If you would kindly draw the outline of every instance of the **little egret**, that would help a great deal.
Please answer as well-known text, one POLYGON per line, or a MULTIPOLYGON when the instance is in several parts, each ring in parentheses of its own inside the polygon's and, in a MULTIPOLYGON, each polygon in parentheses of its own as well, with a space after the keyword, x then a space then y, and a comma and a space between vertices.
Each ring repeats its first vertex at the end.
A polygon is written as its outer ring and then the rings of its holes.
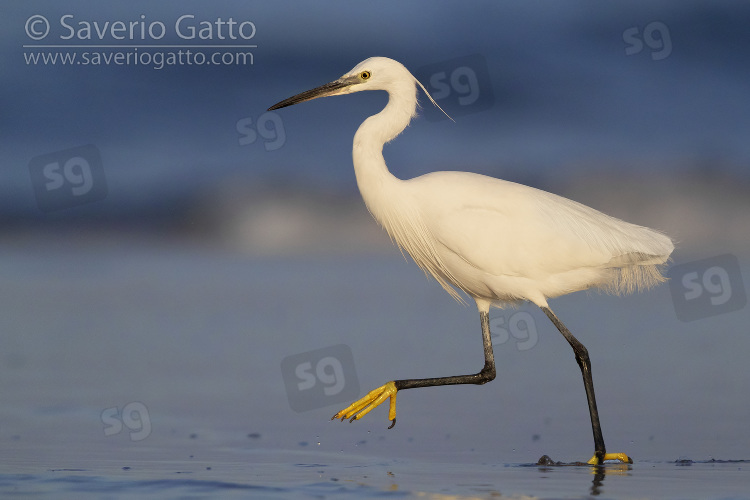
POLYGON ((489 308, 529 301, 539 306, 572 347, 583 377, 594 438, 595 453, 588 463, 596 466, 607 460, 632 461, 625 453, 607 453, 599 420, 588 352, 551 310, 546 299, 590 288, 599 288, 612 293, 627 293, 647 288, 665 280, 660 269, 674 249, 671 239, 655 230, 625 222, 568 199, 534 188, 469 172, 434 172, 408 180, 400 180, 389 172, 382 154, 383 146, 401 133, 416 114, 418 85, 434 105, 438 106, 421 83, 400 63, 389 58, 373 57, 362 62, 338 79, 275 104, 269 111, 318 98, 369 90, 381 90, 389 93, 388 103, 382 111, 366 119, 356 131, 353 142, 353 161, 357 184, 368 210, 402 251, 406 251, 420 268, 437 280, 444 289, 459 302, 463 301, 457 289, 474 299, 479 310, 484 352, 484 367, 477 374, 391 381, 335 414, 333 418, 357 420, 389 398, 391 427, 396 423, 396 392, 421 387, 460 384, 484 384, 494 379, 496 374, 489 324, 489 308))

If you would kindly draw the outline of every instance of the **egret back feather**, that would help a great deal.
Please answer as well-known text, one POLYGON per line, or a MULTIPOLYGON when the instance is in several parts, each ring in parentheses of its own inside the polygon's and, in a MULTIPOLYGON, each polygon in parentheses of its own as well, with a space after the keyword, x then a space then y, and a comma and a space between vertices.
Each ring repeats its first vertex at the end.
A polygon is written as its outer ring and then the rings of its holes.
POLYGON ((382 155, 383 146, 401 133, 417 113, 417 88, 424 88, 402 64, 385 58, 369 58, 341 78, 346 82, 360 75, 371 75, 363 85, 352 85, 348 91, 386 90, 390 98, 382 111, 366 119, 356 132, 353 145, 353 159, 358 186, 368 210, 404 253, 408 253, 419 267, 434 278, 456 300, 463 302, 458 288, 482 304, 500 305, 526 299, 545 307, 547 298, 593 287, 615 294, 626 293, 650 287, 664 280, 661 270, 673 248, 671 240, 657 231, 625 222, 568 199, 537 189, 468 172, 437 172, 406 181, 399 180, 390 173, 382 155))

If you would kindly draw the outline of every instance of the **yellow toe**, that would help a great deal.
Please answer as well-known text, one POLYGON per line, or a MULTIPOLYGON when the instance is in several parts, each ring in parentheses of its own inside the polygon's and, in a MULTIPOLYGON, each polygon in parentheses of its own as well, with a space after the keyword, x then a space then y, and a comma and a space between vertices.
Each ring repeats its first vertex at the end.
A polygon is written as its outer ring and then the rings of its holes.
MULTIPOLYGON (((625 463, 632 464, 634 460, 627 455, 623 453, 606 453, 604 457, 604 461, 616 460, 620 462, 625 463)), ((598 460, 597 456, 595 454, 587 463, 590 465, 601 465, 598 460)))
POLYGON ((356 401, 349 406, 335 414, 331 419, 350 419, 350 421, 358 420, 387 399, 390 399, 389 419, 392 421, 391 427, 395 425, 396 413, 396 396, 397 390, 393 381, 392 381, 370 392, 362 398, 356 401))

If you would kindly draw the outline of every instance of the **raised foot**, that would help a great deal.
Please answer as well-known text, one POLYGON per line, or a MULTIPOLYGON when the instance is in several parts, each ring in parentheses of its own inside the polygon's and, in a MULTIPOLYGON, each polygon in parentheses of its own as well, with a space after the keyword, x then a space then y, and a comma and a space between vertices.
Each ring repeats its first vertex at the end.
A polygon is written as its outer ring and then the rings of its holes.
POLYGON ((335 419, 339 419, 343 420, 348 418, 351 422, 359 419, 368 413, 387 399, 390 399, 389 418, 392 422, 388 429, 392 428, 395 424, 396 420, 396 397, 397 389, 394 382, 392 381, 372 391, 346 408, 336 413, 331 420, 335 419))
MULTIPOLYGON (((634 460, 627 455, 623 453, 606 453, 603 461, 607 461, 614 460, 624 463, 632 464, 634 460)), ((594 455, 587 463, 590 465, 601 465, 596 455, 594 455)))

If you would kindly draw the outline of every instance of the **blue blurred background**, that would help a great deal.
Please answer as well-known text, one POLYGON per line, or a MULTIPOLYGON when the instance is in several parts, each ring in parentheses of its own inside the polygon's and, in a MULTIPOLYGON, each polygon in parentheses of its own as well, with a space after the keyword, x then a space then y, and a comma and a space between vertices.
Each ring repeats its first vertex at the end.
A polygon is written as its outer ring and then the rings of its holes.
MULTIPOLYGON (((321 440, 323 449, 363 452, 366 430, 384 434, 385 415, 346 428, 324 424, 336 406, 296 413, 289 408, 279 366, 285 357, 341 343, 350 346, 363 391, 395 378, 448 375, 473 370, 482 357, 474 308, 461 308, 402 257, 368 215, 358 194, 351 164, 351 140, 359 123, 386 103, 384 92, 318 100, 269 114, 265 109, 284 98, 335 79, 374 54, 398 59, 417 75, 456 120, 441 119, 422 94, 423 115, 384 151, 392 172, 402 179, 446 169, 476 171, 565 195, 621 219, 660 229, 677 240, 676 263, 730 253, 740 259, 739 284, 746 282, 750 230, 750 5, 739 2, 536 2, 210 2, 31 2, 3 3, 0 19, 0 236, 1 242, 0 395, 3 399, 0 441, 37 461, 47 454, 29 451, 28 442, 67 443, 72 450, 137 445, 103 432, 102 410, 142 401, 150 414, 152 447, 162 447, 176 436, 214 436, 211 442, 298 449, 321 440), (176 52, 196 43, 230 45, 193 51, 253 54, 243 65, 44 64, 52 54, 176 52), (175 20, 187 14, 190 22, 251 21, 256 31, 250 40, 185 40, 174 33, 175 20), (167 33, 159 40, 96 39, 80 40, 79 28, 116 22, 164 23, 167 33), (85 165, 65 162, 79 152, 96 174, 90 200, 52 191, 86 185, 85 165), (113 45, 99 48, 45 47, 41 44, 113 45), (65 16, 78 33, 72 39, 60 20, 65 16)), ((552 305, 593 354, 605 435, 634 455, 671 458, 686 455, 736 457, 748 417, 747 308, 689 323, 677 321, 667 286, 627 299, 577 293, 552 305)), ((544 453, 587 459, 590 437, 580 376, 567 347, 539 311, 527 307, 539 333, 539 346, 520 353, 510 342, 498 348, 499 380, 485 388, 448 388, 400 396, 400 424, 385 438, 367 437, 377 453, 436 448, 490 451, 503 460, 529 461, 544 453), (496 426, 491 437, 476 430, 496 426)))
MULTIPOLYGON (((364 7, 337 1, 312 8, 256 3, 215 3, 100 5, 34 2, 3 7, 3 95, 1 130, 3 165, 0 199, 3 225, 12 232, 43 226, 107 229, 120 224, 197 231, 206 236, 220 226, 230 233, 249 230, 239 222, 259 216, 253 210, 278 202, 278 191, 324 200, 357 198, 350 158, 351 138, 359 122, 383 106, 385 95, 363 95, 320 101, 273 115, 263 115, 269 104, 337 77, 368 56, 383 55, 398 59, 419 76, 417 69, 479 54, 485 61, 490 85, 478 89, 492 98, 481 110, 436 123, 422 119, 385 151, 392 170, 403 179, 438 169, 473 170, 565 194, 620 216, 656 204, 649 221, 683 240, 698 228, 680 228, 682 217, 695 226, 708 212, 736 218, 715 204, 703 205, 703 190, 744 197, 748 181, 750 101, 747 97, 750 7, 730 2, 569 2, 562 4, 529 2, 457 4, 385 3, 364 7), (137 38, 129 44, 188 44, 205 41, 180 39, 175 33, 174 22, 184 14, 193 15, 182 26, 230 19, 254 22, 252 64, 206 65, 71 65, 28 62, 30 55, 48 51, 22 46, 42 43, 127 45, 106 35, 103 41, 79 39, 59 22, 68 13, 65 23, 78 30, 85 22, 163 23, 167 34, 159 40, 137 38), (90 143, 100 149, 108 192, 103 200, 61 212, 40 213, 27 166, 33 157, 90 143), (50 34, 41 41, 31 40, 24 30, 27 19, 40 13, 50 20, 50 34)), ((247 233, 238 237, 253 248, 264 235, 247 233)), ((86 48, 57 51, 77 54, 79 64, 86 48)), ((168 50, 140 48, 140 53, 168 50)))

